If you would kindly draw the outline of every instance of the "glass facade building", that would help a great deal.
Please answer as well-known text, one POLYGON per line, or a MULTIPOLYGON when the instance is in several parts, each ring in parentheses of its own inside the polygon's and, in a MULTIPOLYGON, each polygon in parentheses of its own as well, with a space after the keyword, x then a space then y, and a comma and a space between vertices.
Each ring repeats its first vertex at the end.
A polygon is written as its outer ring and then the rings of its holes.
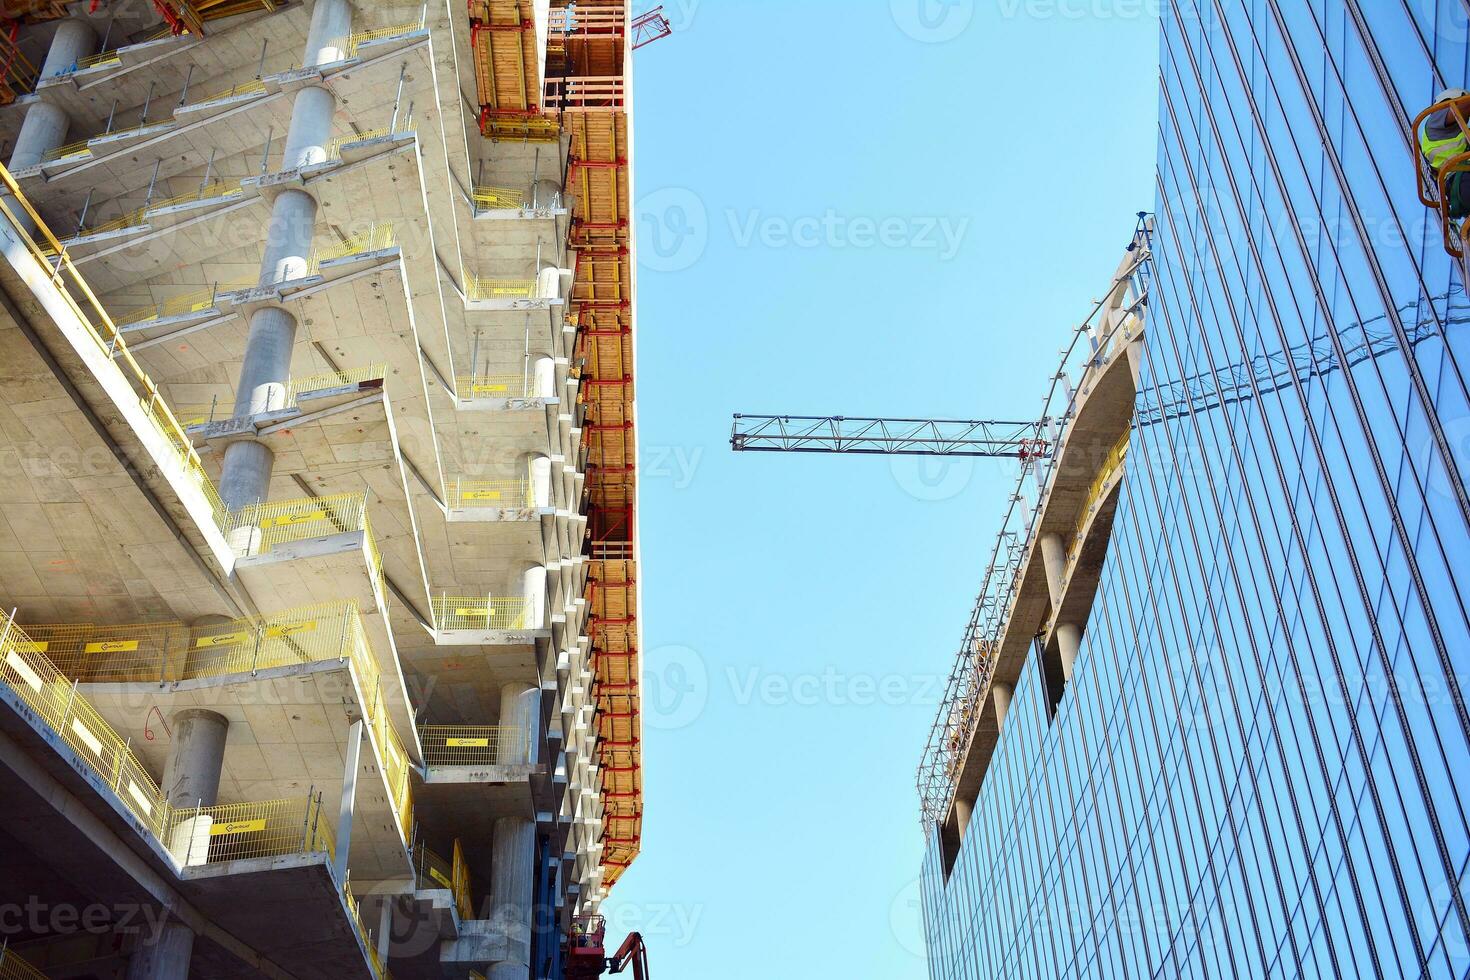
POLYGON ((1412 120, 1444 87, 1470 87, 1465 0, 1173 0, 1162 13, 1160 136, 1147 311, 1127 465, 1079 655, 1053 715, 1044 657, 1030 656, 1021 672, 957 851, 946 856, 941 832, 929 832, 923 879, 925 925, 933 980, 1089 977, 1470 977, 1470 532, 1470 328, 1462 273, 1442 247, 1440 224, 1416 197, 1412 120))

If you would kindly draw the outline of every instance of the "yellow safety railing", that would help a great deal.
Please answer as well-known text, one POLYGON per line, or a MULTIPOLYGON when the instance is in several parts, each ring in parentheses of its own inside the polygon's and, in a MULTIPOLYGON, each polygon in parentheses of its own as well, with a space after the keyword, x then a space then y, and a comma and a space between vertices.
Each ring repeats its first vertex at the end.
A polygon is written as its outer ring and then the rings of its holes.
POLYGON ((80 624, 27 626, 26 631, 39 652, 45 653, 67 679, 87 683, 169 682, 244 673, 302 663, 363 658, 371 672, 359 671, 369 692, 379 676, 375 660, 365 653, 366 639, 356 603, 344 601, 310 605, 256 619, 242 618, 202 627, 190 627, 180 621, 118 626, 80 624))
POLYGON ((81 70, 106 65, 122 63, 118 48, 79 58, 76 62, 76 70, 81 70))
POLYGON ((220 529, 228 536, 240 529, 252 528, 252 533, 242 536, 235 546, 238 557, 254 557, 264 555, 284 544, 355 531, 363 532, 374 576, 382 593, 387 594, 382 559, 370 526, 365 493, 345 494, 254 504, 223 515, 220 529))
POLYGON ((460 840, 456 839, 453 846, 452 873, 454 899, 462 920, 474 919, 474 904, 472 896, 470 876, 460 840))
POLYGON ((485 185, 476 185, 473 190, 473 200, 477 210, 517 210, 524 209, 528 206, 525 193, 518 189, 485 185))
POLYGON ((488 375, 462 375, 456 379, 457 394, 462 399, 527 398, 534 397, 534 380, 530 375, 520 374, 488 375))
POLYGON ((183 867, 306 853, 324 853, 331 857, 335 852, 330 815, 324 811, 321 794, 291 799, 209 806, 172 808, 166 843, 170 851, 183 867))
POLYGON ((526 746, 519 744, 526 732, 514 726, 423 726, 418 730, 426 764, 433 766, 462 766, 495 765, 508 758, 523 758, 526 746))
POLYGON ((354 32, 345 39, 338 42, 336 46, 342 47, 350 57, 356 57, 362 44, 399 37, 425 29, 425 20, 421 17, 416 20, 382 28, 354 32))
POLYGON ((179 205, 223 198, 240 194, 243 189, 239 180, 213 182, 195 191, 174 197, 149 203, 108 221, 79 231, 78 235, 93 235, 144 225, 149 212, 179 205))
POLYGON ((338 371, 327 371, 291 378, 287 388, 287 406, 296 406, 300 397, 315 392, 350 386, 385 379, 387 372, 387 363, 378 363, 361 367, 338 371))
POLYGON ((1069 562, 1074 561, 1080 552, 1084 529, 1091 518, 1102 496, 1112 485, 1126 458, 1130 442, 1131 430, 1125 432, 1118 442, 1113 446, 1103 461, 1099 470, 1090 487, 1083 506, 1080 511, 1071 537, 1072 543, 1068 558, 1069 562))
POLYGON ((43 162, 49 163, 90 153, 90 138, 58 146, 45 152, 42 157, 43 162))
POLYGON ((404 746, 390 723, 381 696, 381 684, 378 685, 364 715, 379 747, 379 754, 383 764, 383 774, 389 790, 390 797, 399 820, 399 828, 405 840, 411 840, 413 807, 410 774, 413 767, 404 746))
POLYGON ((119 316, 115 322, 120 326, 131 326, 153 320, 161 320, 171 317, 208 311, 215 307, 219 288, 214 286, 200 290, 193 290, 165 300, 152 306, 133 310, 119 316))
POLYGON ((68 680, 29 636, 16 625, 8 614, 2 614, 4 623, 0 633, 0 679, 34 711, 120 799, 127 809, 161 841, 169 822, 165 796, 128 745, 77 690, 76 683, 68 680))
POLYGON ((0 948, 0 980, 47 980, 44 974, 31 965, 14 950, 10 949, 7 941, 0 948))
POLYGON ((530 621, 531 604, 527 598, 469 597, 439 596, 431 598, 437 628, 441 630, 471 630, 475 631, 525 629, 530 621))
POLYGON ((393 224, 386 222, 376 222, 364 231, 353 234, 346 239, 334 245, 314 249, 308 263, 308 275, 318 274, 323 263, 361 254, 393 248, 397 244, 393 224))
POLYGON ((327 161, 339 160, 343 146, 370 141, 392 135, 392 129, 385 127, 381 127, 359 133, 351 133, 332 138, 325 148, 327 161))
POLYGON ((184 482, 198 486, 210 503, 217 522, 223 519, 224 507, 190 440, 166 404, 157 387, 133 356, 114 322, 69 258, 61 244, 25 196, 7 168, 0 166, 0 180, 11 200, 0 199, 0 211, 37 262, 50 271, 61 295, 103 353, 113 361, 130 381, 146 418, 168 442, 182 469, 184 482), (9 201, 17 203, 33 224, 34 232, 21 225, 9 201))
POLYGON ((451 509, 488 508, 520 509, 534 507, 533 482, 528 478, 501 480, 475 480, 456 478, 449 490, 449 505, 451 509))
POLYGON ((188 104, 192 106, 196 106, 222 100, 265 92, 267 88, 264 82, 257 78, 246 82, 240 83, 222 91, 217 92, 188 104))
POLYGON ((367 950, 370 962, 376 976, 382 980, 391 980, 391 975, 386 968, 379 955, 376 945, 370 941, 368 933, 362 921, 359 904, 352 892, 349 882, 344 882, 342 888, 345 904, 352 919, 353 925, 367 950))
POLYGON ((536 298, 537 284, 536 279, 494 278, 468 276, 464 277, 466 299, 473 301, 514 298, 536 298))

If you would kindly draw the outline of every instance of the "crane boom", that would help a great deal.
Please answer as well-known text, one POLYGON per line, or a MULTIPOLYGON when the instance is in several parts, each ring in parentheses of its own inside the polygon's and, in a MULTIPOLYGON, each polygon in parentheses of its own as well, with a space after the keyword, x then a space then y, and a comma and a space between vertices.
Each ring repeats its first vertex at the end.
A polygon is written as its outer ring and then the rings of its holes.
POLYGON ((866 454, 1001 457, 1028 460, 1043 454, 1049 449, 1045 434, 1047 420, 1023 422, 984 420, 961 420, 743 415, 735 414, 731 438, 733 451, 810 452, 866 454))

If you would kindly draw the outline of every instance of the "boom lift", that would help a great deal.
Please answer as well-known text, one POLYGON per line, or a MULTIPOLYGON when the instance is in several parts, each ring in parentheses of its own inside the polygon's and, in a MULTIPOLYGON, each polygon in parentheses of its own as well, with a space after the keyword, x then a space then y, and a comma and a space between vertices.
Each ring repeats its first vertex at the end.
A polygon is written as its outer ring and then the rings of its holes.
POLYGON ((610 957, 605 952, 606 923, 602 916, 591 916, 575 920, 567 943, 565 977, 571 980, 621 974, 631 966, 633 980, 648 980, 649 971, 646 947, 640 933, 630 933, 620 948, 610 957))

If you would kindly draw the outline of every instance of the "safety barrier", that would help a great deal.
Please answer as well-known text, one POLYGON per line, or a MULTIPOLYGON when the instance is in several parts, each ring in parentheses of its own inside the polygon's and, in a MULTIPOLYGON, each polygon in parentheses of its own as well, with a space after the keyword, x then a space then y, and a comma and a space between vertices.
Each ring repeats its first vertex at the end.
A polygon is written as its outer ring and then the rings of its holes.
POLYGON ((263 93, 268 90, 265 84, 261 79, 257 78, 246 82, 240 83, 222 91, 218 91, 202 99, 189 103, 190 107, 204 105, 209 103, 243 96, 263 93))
POLYGON ((332 138, 328 143, 325 149, 327 161, 337 161, 341 159, 341 153, 344 146, 365 142, 393 135, 393 128, 387 127, 380 127, 368 131, 351 133, 332 138))
POLYGON ((239 180, 216 181, 206 185, 193 192, 145 204, 118 217, 91 227, 78 230, 77 237, 95 235, 145 225, 148 212, 179 205, 224 198, 242 193, 242 186, 239 180))
POLYGON ((483 185, 474 186, 472 197, 477 210, 515 210, 527 208, 526 196, 522 191, 512 188, 483 185))
POLYGON ((228 538, 237 530, 249 528, 253 533, 242 535, 236 551, 238 557, 255 557, 267 554, 282 545, 336 534, 361 531, 368 546, 374 574, 382 591, 386 592, 381 556, 372 533, 368 516, 366 493, 351 493, 328 496, 299 498, 294 500, 258 503, 228 513, 220 527, 228 538))
POLYGON ((172 808, 166 842, 175 858, 184 868, 242 860, 277 857, 305 853, 324 853, 331 857, 335 855, 335 844, 330 826, 333 817, 324 811, 321 793, 298 798, 274 801, 172 808))
POLYGON ((530 508, 535 505, 532 481, 527 477, 508 480, 472 480, 456 478, 449 490, 449 509, 483 508, 530 508))
POLYGON ((515 298, 536 298, 537 284, 536 279, 496 278, 467 276, 465 278, 465 295, 468 300, 475 301, 515 298))
POLYGON ((308 275, 318 275, 323 263, 395 247, 396 237, 393 225, 387 222, 375 222, 364 231, 353 234, 341 242, 331 246, 314 249, 308 261, 308 275))
POLYGON ((345 904, 353 923, 354 928, 361 939, 367 951, 370 963, 376 976, 382 980, 391 980, 391 975, 382 961, 375 944, 370 941, 369 934, 361 918, 360 904, 353 895, 349 881, 344 881, 342 888, 345 904))
POLYGON ((302 663, 352 659, 369 692, 379 676, 377 665, 370 653, 356 602, 345 601, 304 606, 258 619, 243 618, 195 628, 178 621, 118 626, 97 626, 89 624, 33 625, 25 628, 38 653, 45 653, 67 679, 84 683, 172 682, 245 673, 302 663))
POLYGON ((44 974, 39 971, 17 953, 9 947, 7 940, 0 944, 0 980, 47 980, 44 974))
MULTIPOLYGON (((387 364, 377 364, 343 371, 329 371, 291 378, 287 386, 286 397, 282 408, 297 408, 301 397, 325 391, 384 380, 387 372, 387 364)), ((234 403, 216 400, 211 403, 186 403, 174 405, 175 414, 186 428, 234 417, 234 403)))
POLYGON ((559 8, 551 10, 548 19, 548 29, 550 33, 569 35, 595 35, 620 36, 624 33, 627 17, 625 9, 621 3, 604 7, 576 8, 559 8))
POLYGON ((441 630, 472 630, 476 631, 525 629, 530 621, 531 603, 526 598, 456 597, 439 595, 432 598, 432 606, 437 627, 441 630))
POLYGON ((73 157, 79 157, 90 152, 90 138, 54 147, 42 155, 42 163, 52 163, 73 157))
POLYGON ((476 766, 495 765, 514 754, 524 758, 528 736, 525 730, 512 726, 421 726, 419 734, 426 764, 432 766, 476 766))
POLYGON ((460 840, 456 839, 453 845, 452 874, 454 899, 462 920, 473 919, 475 910, 471 890, 470 876, 460 840))
POLYGON ((361 46, 370 42, 391 39, 407 35, 425 29, 426 17, 422 14, 419 19, 387 27, 351 33, 345 40, 341 40, 335 43, 346 51, 349 57, 357 57, 361 46))
POLYGON ((534 378, 528 374, 514 374, 492 375, 465 375, 456 379, 457 392, 461 399, 504 398, 525 398, 534 397, 534 378))

